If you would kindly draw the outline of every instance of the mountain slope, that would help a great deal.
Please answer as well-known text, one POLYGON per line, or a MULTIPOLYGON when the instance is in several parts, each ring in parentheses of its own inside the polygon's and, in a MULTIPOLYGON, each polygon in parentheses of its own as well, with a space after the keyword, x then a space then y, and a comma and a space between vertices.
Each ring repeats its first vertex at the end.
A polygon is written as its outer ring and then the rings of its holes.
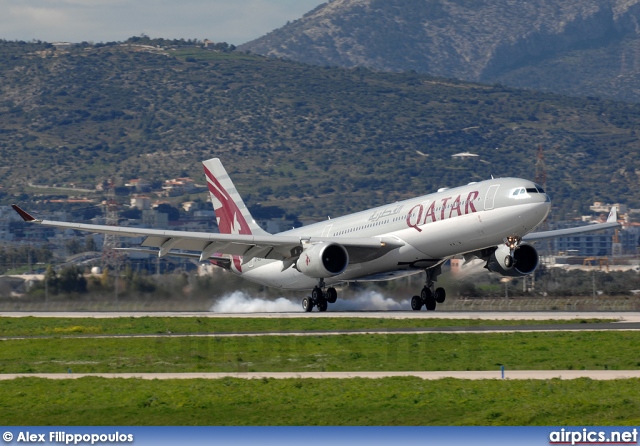
POLYGON ((640 102, 640 82, 636 68, 640 62, 638 27, 640 12, 640 0, 406 0, 334 0, 313 10, 300 19, 240 47, 259 54, 288 58, 311 64, 350 67, 363 66, 386 71, 415 71, 438 76, 490 83, 501 82, 511 85, 585 96, 596 95, 640 102))
POLYGON ((79 46, 55 51, 50 45, 0 42, 0 199, 3 204, 35 198, 40 189, 25 194, 29 183, 90 188, 111 177, 119 186, 133 177, 156 181, 188 175, 200 182, 202 178, 201 160, 220 156, 248 204, 276 205, 304 217, 326 217, 495 176, 535 177, 536 147, 545 146, 549 189, 556 206, 555 217, 586 210, 593 201, 623 202, 640 209, 638 193, 640 105, 593 99, 583 99, 449 80, 411 73, 383 73, 360 69, 325 68, 237 53, 220 53, 194 48, 158 48, 154 45, 79 46), (467 151, 480 155, 468 160, 453 159, 451 155, 467 151))

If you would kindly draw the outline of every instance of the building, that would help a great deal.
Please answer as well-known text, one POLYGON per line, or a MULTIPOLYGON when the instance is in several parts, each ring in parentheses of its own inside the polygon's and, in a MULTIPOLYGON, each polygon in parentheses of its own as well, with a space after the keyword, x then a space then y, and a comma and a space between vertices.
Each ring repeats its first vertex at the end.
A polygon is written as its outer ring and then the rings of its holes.
POLYGON ((151 201, 150 197, 144 196, 135 196, 130 199, 130 204, 131 208, 136 208, 140 210, 150 210, 151 208, 151 201))
POLYGON ((590 210, 595 213, 599 213, 608 214, 612 207, 616 207, 619 215, 626 214, 628 213, 628 209, 626 205, 618 203, 612 204, 607 204, 600 202, 595 202, 591 207, 590 205, 590 210))

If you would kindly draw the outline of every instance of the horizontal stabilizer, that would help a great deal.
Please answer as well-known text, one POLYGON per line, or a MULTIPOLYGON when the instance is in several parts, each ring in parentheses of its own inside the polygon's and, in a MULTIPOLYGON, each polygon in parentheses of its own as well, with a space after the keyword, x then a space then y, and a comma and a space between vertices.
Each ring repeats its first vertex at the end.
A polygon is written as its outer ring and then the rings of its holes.
POLYGON ((613 206, 610 211, 609 215, 607 219, 607 223, 617 222, 618 218, 617 212, 617 208, 614 206, 613 206))

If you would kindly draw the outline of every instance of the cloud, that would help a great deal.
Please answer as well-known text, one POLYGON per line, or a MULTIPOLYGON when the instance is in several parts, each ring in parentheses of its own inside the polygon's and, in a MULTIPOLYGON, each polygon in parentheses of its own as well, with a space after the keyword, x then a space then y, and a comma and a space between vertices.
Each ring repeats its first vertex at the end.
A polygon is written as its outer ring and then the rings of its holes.
MULTIPOLYGON (((282 297, 273 300, 257 297, 253 297, 241 291, 237 291, 224 296, 211 307, 210 311, 221 313, 256 313, 265 312, 269 313, 292 312, 303 312, 300 301, 295 301, 282 297)), ((329 305, 329 312, 334 311, 393 311, 406 310, 410 308, 408 299, 399 302, 387 297, 376 291, 362 291, 349 298, 339 298, 337 302, 329 305)))

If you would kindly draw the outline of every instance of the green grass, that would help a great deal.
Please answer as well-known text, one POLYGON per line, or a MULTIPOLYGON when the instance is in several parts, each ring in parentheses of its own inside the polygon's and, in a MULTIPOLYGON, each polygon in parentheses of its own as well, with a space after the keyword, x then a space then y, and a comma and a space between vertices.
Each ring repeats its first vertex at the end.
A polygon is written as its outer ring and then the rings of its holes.
POLYGON ((416 378, 356 379, 337 380, 293 379, 244 380, 227 378, 219 380, 157 380, 84 378, 76 380, 49 380, 33 378, 23 378, 0 382, 0 417, 5 425, 636 425, 640 423, 640 380, 593 381, 588 379, 566 381, 556 380, 527 380, 521 381, 493 380, 473 381, 449 379, 427 381, 416 378))
MULTIPOLYGON (((415 328, 442 325, 464 326, 535 323, 531 321, 413 320, 314 318, 271 319, 157 318, 146 317, 109 319, 1 318, 2 335, 45 336, 0 341, 0 373, 37 373, 144 372, 357 371, 432 370, 498 370, 502 364, 508 369, 639 369, 637 350, 640 332, 626 331, 455 334, 447 333, 411 334, 362 334, 344 335, 212 337, 165 336, 157 337, 77 337, 84 334, 133 334, 221 332, 294 331, 338 329, 372 329, 415 328)), ((551 425, 631 425, 640 423, 640 380, 593 381, 588 379, 566 380, 465 380, 447 379, 428 381, 415 378, 354 379, 264 379, 164 380, 91 378, 67 380, 28 378, 0 381, 0 417, 6 425, 551 425)))
POLYGON ((538 320, 490 320, 468 319, 396 319, 309 317, 301 318, 230 318, 136 317, 110 318, 80 318, 0 317, 0 337, 19 336, 52 336, 99 334, 154 334, 171 332, 176 333, 246 333, 276 331, 280 332, 326 330, 384 330, 438 327, 460 327, 461 329, 478 326, 511 326, 579 323, 595 324, 605 322, 613 322, 613 319, 538 320))
POLYGON ((637 356, 640 333, 631 331, 617 332, 568 332, 457 334, 437 333, 423 334, 276 336, 250 337, 223 337, 95 338, 61 338, 5 340, 0 342, 0 373, 65 373, 69 369, 76 373, 109 372, 196 372, 345 371, 498 370, 502 364, 509 370, 552 370, 556 369, 619 370, 640 368, 640 360, 637 356))

